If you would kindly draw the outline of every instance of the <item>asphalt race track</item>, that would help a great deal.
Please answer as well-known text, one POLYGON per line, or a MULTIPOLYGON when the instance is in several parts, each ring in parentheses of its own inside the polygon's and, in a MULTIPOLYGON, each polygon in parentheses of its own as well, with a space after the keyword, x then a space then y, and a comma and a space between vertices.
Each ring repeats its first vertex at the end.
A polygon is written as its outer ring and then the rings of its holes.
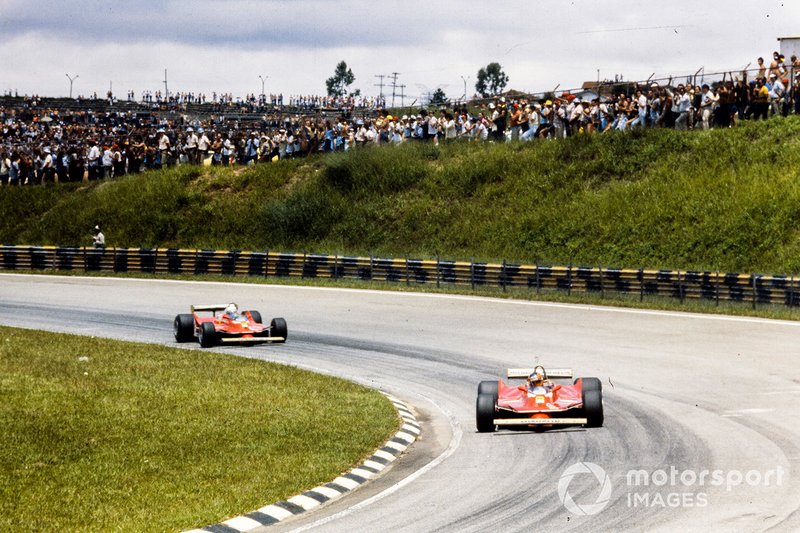
POLYGON ((800 531, 800 323, 452 296, 236 284, 67 277, 0 275, 0 324, 172 345, 172 318, 191 304, 238 302, 242 308, 259 309, 264 317, 285 316, 289 327, 288 344, 218 348, 222 352, 284 362, 349 378, 394 394, 414 406, 423 425, 422 440, 382 478, 331 505, 268 530, 359 531, 525 531, 553 528, 589 530, 800 531), (589 430, 577 428, 540 433, 513 430, 481 435, 475 432, 474 409, 477 382, 501 376, 506 368, 538 364, 572 368, 577 376, 598 376, 604 384, 605 427, 589 430), (583 473, 561 479, 567 468, 581 462, 593 463, 601 474, 583 473), (634 484, 629 471, 646 472, 650 485, 634 484))

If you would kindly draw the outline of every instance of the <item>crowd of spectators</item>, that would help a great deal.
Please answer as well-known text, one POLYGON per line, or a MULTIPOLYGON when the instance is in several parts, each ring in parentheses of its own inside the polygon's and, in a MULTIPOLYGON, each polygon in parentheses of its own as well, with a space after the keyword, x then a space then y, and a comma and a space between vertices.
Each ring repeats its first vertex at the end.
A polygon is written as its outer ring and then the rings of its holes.
MULTIPOLYGON (((349 112, 285 114, 271 105, 281 105, 281 95, 269 95, 269 103, 250 94, 246 99, 265 106, 269 112, 256 121, 231 121, 217 115, 191 118, 187 115, 138 113, 133 111, 100 113, 39 109, 36 105, 10 109, 0 108, 0 183, 14 185, 91 181, 181 164, 230 166, 259 164, 321 152, 340 151, 371 144, 394 144, 413 141, 446 142, 462 139, 469 141, 520 141, 656 127, 680 129, 730 127, 743 120, 758 120, 773 116, 800 112, 800 63, 796 57, 787 63, 776 51, 768 67, 761 58, 751 81, 747 73, 727 74, 714 84, 674 83, 671 79, 663 83, 630 84, 616 94, 589 97, 566 93, 527 97, 501 96, 469 107, 465 105, 429 112, 424 108, 397 117, 380 108, 359 118, 349 112)), ((344 103, 328 97, 300 97, 291 97, 292 106, 311 109, 344 103)), ((202 102, 205 97, 189 93, 185 98, 202 102)))

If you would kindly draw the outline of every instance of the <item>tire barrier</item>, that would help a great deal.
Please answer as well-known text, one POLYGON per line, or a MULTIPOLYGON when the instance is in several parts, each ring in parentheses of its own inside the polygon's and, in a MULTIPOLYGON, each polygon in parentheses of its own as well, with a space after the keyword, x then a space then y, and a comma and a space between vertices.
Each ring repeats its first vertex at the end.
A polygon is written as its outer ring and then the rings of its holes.
POLYGON ((520 288, 538 292, 553 291, 600 294, 611 293, 629 294, 642 300, 646 297, 659 296, 685 300, 727 301, 748 304, 754 307, 766 304, 792 306, 800 305, 800 281, 793 276, 671 270, 623 269, 583 266, 554 266, 427 259, 365 257, 260 251, 140 248, 109 248, 1 245, 0 250, 0 270, 42 271, 127 272, 158 274, 175 274, 344 279, 443 286, 491 287, 506 290, 520 288))

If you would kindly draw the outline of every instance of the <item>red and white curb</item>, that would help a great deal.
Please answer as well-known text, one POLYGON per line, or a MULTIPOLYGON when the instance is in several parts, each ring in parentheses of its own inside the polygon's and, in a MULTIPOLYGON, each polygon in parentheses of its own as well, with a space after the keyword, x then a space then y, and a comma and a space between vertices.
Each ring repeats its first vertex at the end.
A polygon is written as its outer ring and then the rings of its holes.
POLYGON ((271 525, 313 509, 341 497, 380 474, 388 465, 399 457, 420 435, 420 425, 406 403, 386 393, 382 393, 392 402, 403 422, 401 428, 380 448, 361 464, 328 483, 316 487, 290 498, 276 502, 244 515, 232 518, 220 523, 188 531, 184 533, 229 533, 244 532, 260 527, 271 525))

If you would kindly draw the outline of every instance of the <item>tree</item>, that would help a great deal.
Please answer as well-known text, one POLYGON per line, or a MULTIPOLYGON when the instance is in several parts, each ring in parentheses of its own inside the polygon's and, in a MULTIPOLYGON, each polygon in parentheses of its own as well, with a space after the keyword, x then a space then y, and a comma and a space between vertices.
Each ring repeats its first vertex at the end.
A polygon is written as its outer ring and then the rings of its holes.
POLYGON ((347 87, 355 81, 355 77, 352 72, 352 70, 348 68, 345 61, 341 61, 336 67, 334 75, 326 80, 327 92, 328 96, 344 96, 347 92, 347 87))
POLYGON ((435 106, 440 106, 447 105, 449 101, 445 93, 441 88, 437 88, 433 94, 430 101, 430 105, 435 106))
POLYGON ((475 88, 484 98, 490 96, 496 95, 504 89, 509 80, 508 76, 504 73, 500 64, 496 62, 491 62, 486 67, 480 69, 477 74, 477 80, 475 88))

